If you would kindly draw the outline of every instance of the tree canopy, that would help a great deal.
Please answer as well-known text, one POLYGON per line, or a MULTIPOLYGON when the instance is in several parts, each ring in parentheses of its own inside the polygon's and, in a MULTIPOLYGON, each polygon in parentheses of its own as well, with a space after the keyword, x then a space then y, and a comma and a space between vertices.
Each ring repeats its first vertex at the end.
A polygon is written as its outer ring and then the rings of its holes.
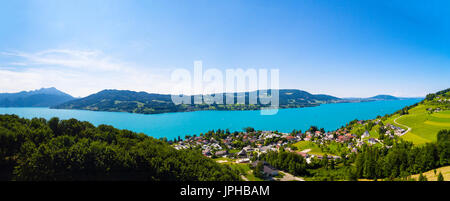
POLYGON ((0 115, 0 180, 123 180, 182 181, 239 180, 238 175, 228 167, 221 165, 206 157, 202 156, 200 152, 193 150, 178 151, 165 142, 142 134, 138 134, 127 130, 120 130, 111 126, 101 125, 97 127, 88 122, 82 122, 74 119, 64 120, 53 118, 48 121, 42 118, 26 119, 13 115, 0 115))

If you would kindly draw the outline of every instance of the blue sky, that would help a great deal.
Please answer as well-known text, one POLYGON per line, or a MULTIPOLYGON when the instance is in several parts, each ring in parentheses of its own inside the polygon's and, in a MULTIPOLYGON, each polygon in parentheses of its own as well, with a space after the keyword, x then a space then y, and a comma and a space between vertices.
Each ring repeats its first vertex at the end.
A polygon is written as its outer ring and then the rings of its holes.
POLYGON ((400 96, 420 96, 450 87, 450 3, 445 1, 326 1, 265 1, 261 0, 232 1, 181 0, 151 1, 114 0, 63 1, 51 0, 19 1, 2 2, 0 9, 0 86, 0 92, 12 92, 53 86, 76 96, 85 96, 106 88, 126 89, 151 92, 168 93, 173 86, 169 83, 170 72, 177 68, 192 69, 194 60, 203 60, 203 68, 278 68, 280 72, 280 88, 292 88, 344 97, 366 97, 378 94, 390 94, 400 96))

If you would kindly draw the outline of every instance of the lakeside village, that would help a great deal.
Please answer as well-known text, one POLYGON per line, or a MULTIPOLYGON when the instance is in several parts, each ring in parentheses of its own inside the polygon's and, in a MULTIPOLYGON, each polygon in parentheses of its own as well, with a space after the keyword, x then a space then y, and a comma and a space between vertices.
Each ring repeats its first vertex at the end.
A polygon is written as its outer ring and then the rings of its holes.
MULTIPOLYGON (((250 127, 244 128, 242 132, 225 130, 210 131, 198 136, 186 136, 184 140, 179 137, 173 141, 169 141, 175 149, 179 150, 188 149, 200 149, 203 155, 214 159, 220 163, 226 162, 237 163, 249 163, 254 169, 260 161, 258 159, 261 154, 266 154, 272 151, 275 152, 285 151, 295 153, 303 157, 308 164, 313 160, 320 160, 325 157, 329 160, 338 160, 344 157, 349 157, 352 153, 356 154, 361 147, 365 144, 369 146, 382 146, 388 148, 392 147, 393 141, 396 136, 400 136, 406 133, 406 130, 391 124, 384 125, 380 119, 361 121, 355 120, 335 131, 327 132, 323 129, 319 129, 315 126, 311 126, 310 129, 303 133, 298 130, 294 130, 290 133, 284 133, 276 131, 257 131, 250 127), (368 133, 374 126, 378 126, 378 133, 374 134, 368 133)), ((263 166, 263 174, 269 178, 277 176, 279 171, 266 162, 262 160, 263 166)))

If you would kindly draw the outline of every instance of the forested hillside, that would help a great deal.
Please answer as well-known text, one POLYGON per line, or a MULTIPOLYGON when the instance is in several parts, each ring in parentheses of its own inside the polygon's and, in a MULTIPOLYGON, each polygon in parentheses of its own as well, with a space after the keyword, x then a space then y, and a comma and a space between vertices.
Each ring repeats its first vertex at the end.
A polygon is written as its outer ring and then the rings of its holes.
MULTIPOLYGON (((104 90, 102 91, 84 98, 69 101, 53 107, 57 109, 78 109, 98 111, 105 111, 126 112, 150 114, 173 112, 180 112, 204 110, 257 110, 271 105, 260 104, 259 99, 257 104, 249 104, 249 91, 244 94, 246 102, 243 104, 194 104, 194 96, 190 96, 191 102, 192 104, 187 104, 176 105, 172 102, 171 95, 161 94, 151 94, 144 92, 137 92, 125 90, 104 90)), ((283 89, 284 90, 279 90, 279 102, 280 108, 291 108, 315 106, 325 103, 345 102, 345 100, 327 95, 315 95, 304 91, 283 89)), ((227 95, 233 95, 236 103, 237 103, 237 93, 227 95)), ((226 103, 226 98, 227 94, 223 94, 223 103, 226 103)))
POLYGON ((176 150, 164 142, 142 134, 138 134, 125 130, 119 130, 107 125, 94 126, 88 122, 81 122, 75 119, 63 120, 53 118, 48 121, 35 118, 31 120, 20 118, 14 115, 0 115, 0 180, 149 180, 153 181, 168 180, 184 181, 233 180, 238 180, 237 174, 227 167, 219 164, 195 151, 187 150, 180 151, 176 150))
POLYGON ((406 177, 412 174, 417 174, 439 167, 450 165, 450 130, 441 130, 437 135, 438 139, 436 143, 430 143, 420 146, 413 146, 413 144, 409 142, 403 141, 395 143, 393 147, 389 149, 375 146, 365 146, 357 156, 355 162, 356 172, 357 178, 369 178, 374 179, 387 178, 406 177))

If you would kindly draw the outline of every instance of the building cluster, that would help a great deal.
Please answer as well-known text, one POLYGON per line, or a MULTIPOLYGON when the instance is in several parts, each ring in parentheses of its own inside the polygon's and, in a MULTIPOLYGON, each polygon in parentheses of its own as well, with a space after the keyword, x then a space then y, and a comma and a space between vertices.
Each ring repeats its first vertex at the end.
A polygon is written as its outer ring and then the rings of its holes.
MULTIPOLYGON (((245 132, 241 132, 237 134, 230 134, 220 138, 212 136, 207 137, 204 135, 194 137, 190 137, 173 145, 177 149, 200 148, 204 156, 218 158, 223 157, 235 159, 239 163, 249 163, 251 158, 270 151, 278 151, 282 148, 287 151, 291 151, 303 156, 309 161, 311 158, 316 157, 321 160, 323 156, 309 154, 301 152, 302 150, 292 150, 289 145, 293 144, 300 141, 309 141, 321 144, 327 143, 327 141, 334 141, 340 143, 346 143, 352 145, 356 135, 350 133, 345 129, 340 129, 334 132, 328 132, 316 131, 312 132, 308 131, 304 133, 282 133, 274 131, 257 131, 249 133, 245 132)), ((329 159, 334 159, 341 158, 338 156, 331 156, 330 154, 329 159)))
POLYGON ((299 139, 286 133, 281 133, 270 131, 259 131, 250 133, 244 132, 238 133, 238 135, 230 134, 223 138, 219 139, 212 136, 208 137, 204 136, 191 137, 177 143, 173 146, 177 149, 197 148, 200 147, 203 155, 210 157, 226 157, 239 159, 239 161, 248 162, 248 158, 256 154, 266 153, 269 151, 278 151, 281 147, 285 147, 289 143, 298 141, 299 139))
POLYGON ((402 128, 395 126, 391 124, 386 124, 384 128, 386 129, 386 133, 384 133, 392 138, 395 137, 392 134, 399 136, 400 136, 404 134, 406 130, 402 128))
MULTIPOLYGON (((379 143, 383 144, 383 140, 371 137, 371 134, 367 130, 360 135, 352 134, 348 128, 344 127, 331 132, 325 132, 323 130, 308 131, 304 133, 297 132, 289 133, 282 133, 275 131, 263 131, 237 132, 225 134, 223 132, 218 134, 213 132, 208 134, 197 136, 189 137, 172 145, 177 149, 201 149, 202 154, 208 157, 217 158, 229 158, 234 159, 238 163, 250 163, 252 157, 271 151, 278 151, 282 148, 287 151, 294 152, 304 157, 308 162, 315 157, 321 160, 323 156, 309 154, 300 150, 294 150, 291 145, 300 141, 310 141, 319 145, 326 145, 332 142, 341 143, 345 146, 352 152, 357 152, 359 148, 365 144, 372 145, 379 143)), ((386 136, 393 138, 395 134, 399 136, 405 133, 405 129, 390 124, 382 125, 385 131, 386 136)), ((359 121, 356 123, 363 126, 367 125, 368 121, 359 121)), ((329 155, 328 159, 337 159, 341 156, 335 156, 329 155)), ((380 124, 381 120, 374 120, 373 124, 380 124)))

